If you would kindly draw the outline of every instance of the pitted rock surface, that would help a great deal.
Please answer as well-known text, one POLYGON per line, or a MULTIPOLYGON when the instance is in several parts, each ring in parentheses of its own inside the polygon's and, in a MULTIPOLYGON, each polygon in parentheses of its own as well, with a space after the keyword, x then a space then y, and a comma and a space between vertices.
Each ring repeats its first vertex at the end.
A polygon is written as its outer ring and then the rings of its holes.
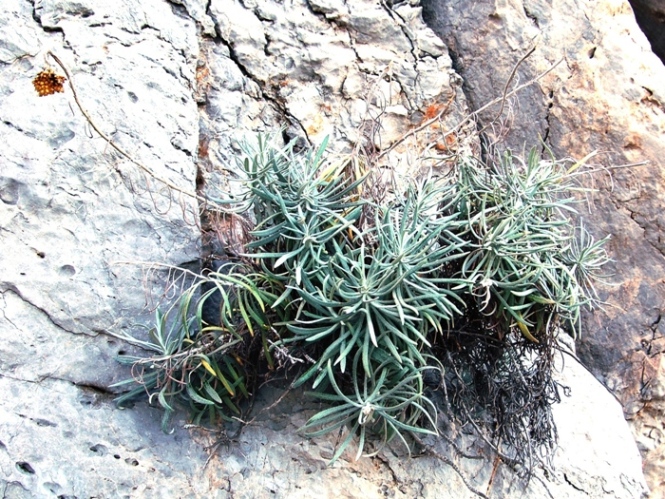
MULTIPOLYGON (((284 129, 284 137, 315 145, 330 135, 332 148, 343 153, 361 141, 377 153, 398 145, 380 160, 408 176, 419 152, 431 148, 437 132, 460 122, 477 102, 463 87, 448 45, 424 24, 417 1, 387 3, 369 0, 242 0, 123 1, 6 0, 0 13, 0 164, 0 393, 0 489, 5 497, 475 497, 452 466, 431 455, 409 459, 399 447, 355 461, 353 448, 329 468, 337 435, 308 440, 297 432, 315 408, 300 392, 290 393, 272 408, 285 387, 265 387, 258 396, 251 424, 229 442, 222 431, 190 427, 180 413, 169 436, 160 431, 161 412, 142 401, 123 411, 114 406, 111 384, 131 375, 114 357, 137 349, 117 337, 150 322, 170 274, 153 263, 198 268, 202 250, 196 191, 223 195, 231 189, 239 142, 256 133, 284 129), (63 92, 39 98, 30 81, 45 68, 63 75, 50 50, 68 66, 80 103, 102 132, 151 173, 131 162, 100 137, 81 114, 67 81, 63 92), (400 143, 395 142, 445 108, 440 124, 400 143), (382 129, 372 128, 380 116, 382 129)), ((505 466, 457 455, 441 441, 433 443, 435 451, 455 465, 471 486, 493 497, 543 497, 549 489, 554 497, 642 497, 646 491, 638 454, 618 404, 582 367, 567 357, 561 377, 572 393, 555 409, 561 444, 553 473, 524 486, 505 466)), ((628 89, 643 120, 630 125, 653 131, 641 137, 645 145, 657 140, 661 97, 645 71, 628 89)), ((490 51, 491 43, 484 49, 495 58, 485 66, 499 88, 503 81, 497 67, 515 62, 490 51)), ((565 120, 550 124, 550 141, 567 155, 585 155, 554 132, 565 120)), ((477 148, 477 132, 471 125, 458 133, 459 147, 477 148)), ((644 211, 645 240, 654 237, 657 220, 644 211)), ((562 106, 575 103, 564 86, 556 87, 562 106)), ((640 191, 647 207, 658 183, 640 191)), ((548 123, 549 117, 535 113, 529 123, 548 123)), ((605 68, 597 79, 611 81, 605 68)), ((554 105, 549 116, 562 112, 554 105)))

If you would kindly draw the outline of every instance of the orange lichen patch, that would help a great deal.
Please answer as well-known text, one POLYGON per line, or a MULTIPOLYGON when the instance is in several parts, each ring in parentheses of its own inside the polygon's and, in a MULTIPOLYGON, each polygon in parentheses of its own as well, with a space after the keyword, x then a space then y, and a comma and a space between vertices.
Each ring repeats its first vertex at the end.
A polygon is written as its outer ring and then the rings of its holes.
POLYGON ((642 149, 642 140, 639 135, 634 133, 630 133, 624 138, 623 147, 625 149, 642 149))
POLYGON ((40 97, 50 95, 57 93, 64 92, 63 84, 67 79, 63 76, 56 75, 50 68, 46 70, 42 71, 33 79, 33 85, 40 97))
POLYGON ((307 124, 306 129, 307 134, 310 136, 319 134, 323 130, 324 121, 323 117, 318 113, 311 121, 311 122, 307 124))
POLYGON ((200 87, 207 84, 209 82, 210 72, 208 67, 203 61, 197 65, 195 77, 198 85, 200 87))
POLYGON ((454 152, 457 148, 457 138, 454 134, 450 134, 437 141, 435 144, 435 149, 440 152, 454 152))
POLYGON ((440 112, 444 109, 444 104, 435 103, 428 106, 425 110, 423 118, 423 122, 433 119, 438 116, 440 112))

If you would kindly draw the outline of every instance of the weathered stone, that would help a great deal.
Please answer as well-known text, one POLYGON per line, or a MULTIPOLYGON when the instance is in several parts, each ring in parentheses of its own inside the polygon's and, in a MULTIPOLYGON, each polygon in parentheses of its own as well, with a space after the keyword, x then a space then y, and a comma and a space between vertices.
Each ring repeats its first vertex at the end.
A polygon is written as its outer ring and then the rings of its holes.
MULTIPOLYGON (((214 0, 210 6, 210 14, 217 24, 221 44, 229 50, 226 55, 243 74, 245 87, 260 87, 260 93, 249 92, 261 101, 262 116, 249 105, 241 118, 244 130, 263 130, 290 124, 289 135, 302 137, 313 144, 319 142, 326 136, 331 136, 334 149, 359 142, 358 125, 366 118, 378 116, 386 105, 399 104, 402 110, 392 124, 384 123, 386 144, 412 126, 413 113, 424 112, 427 105, 446 101, 455 90, 450 83, 451 63, 440 41, 421 21, 418 8, 404 6, 395 12, 378 3, 360 2, 351 7, 341 2, 295 2, 288 10, 278 2, 241 2, 237 0, 214 0), (354 105, 355 100, 374 103, 368 108, 354 105)), ((208 95, 210 135, 220 136, 219 144, 212 142, 209 146, 216 151, 229 151, 230 141, 221 138, 240 134, 226 128, 229 124, 215 121, 216 110, 226 106, 226 96, 213 90, 208 95)), ((204 53, 204 60, 213 67, 220 51, 216 48, 204 53)), ((456 108, 446 117, 451 123, 463 115, 464 108, 456 108)), ((211 74, 212 80, 223 86, 224 76, 211 74)), ((394 110, 385 111, 395 117, 394 110)), ((230 63, 221 60, 222 67, 230 63)))
MULTIPOLYGON (((338 153, 359 144, 380 152, 442 111, 442 119, 381 157, 381 166, 399 166, 406 176, 420 152, 433 148, 441 129, 457 124, 467 113, 467 104, 445 45, 423 24, 416 2, 405 2, 390 8, 387 2, 326 0, 214 0, 144 1, 47 0, 33 3, 9 0, 0 12, 0 141, 0 232, 0 392, 0 489, 6 497, 382 497, 475 497, 452 468, 431 455, 408 460, 399 447, 373 458, 352 459, 354 448, 329 468, 337 434, 310 440, 297 433, 315 407, 296 391, 275 405, 280 388, 260 390, 251 425, 226 446, 221 433, 186 427, 182 414, 176 415, 171 436, 160 432, 161 412, 142 402, 127 410, 116 409, 110 385, 131 374, 113 359, 119 353, 137 350, 114 337, 138 324, 149 324, 154 303, 145 299, 163 289, 166 273, 146 272, 136 261, 196 266, 200 250, 197 201, 189 196, 197 186, 227 196, 237 185, 229 181, 240 142, 256 132, 272 132, 285 125, 285 135, 317 145, 327 134, 338 153), (38 98, 29 80, 48 66, 62 74, 46 51, 51 50, 70 68, 80 101, 103 132, 155 174, 149 175, 97 136, 80 113, 66 81, 64 93, 38 98), (364 126, 382 116, 382 133, 368 133, 364 126)), ((543 497, 545 484, 555 497, 640 497, 645 492, 636 452, 616 404, 578 365, 567 361, 563 380, 573 391, 557 410, 561 446, 554 475, 524 487, 505 466, 499 466, 489 491, 493 496, 543 497)), ((434 449, 457 465, 473 487, 486 492, 495 463, 461 458, 439 441, 434 449)), ((468 126, 460 132, 457 147, 471 147, 477 136, 468 126)))
MULTIPOLYGON (((124 296, 123 290, 142 286, 143 272, 140 265, 126 262, 187 262, 198 257, 195 199, 171 200, 157 180, 145 176, 134 164, 118 159, 108 144, 92 133, 82 114, 75 108, 69 87, 61 94, 38 98, 29 79, 47 64, 62 72, 44 52, 40 54, 16 53, 17 61, 2 67, 0 135, 5 146, 0 181, 3 194, 0 214, 3 230, 0 287, 44 312, 53 322, 67 331, 89 334, 135 324, 146 300, 138 295, 124 296), (189 225, 183 221, 183 209, 189 214, 189 225)), ((195 58, 178 55, 188 44, 196 44, 193 22, 174 16, 160 16, 152 31, 148 14, 118 5, 105 12, 91 5, 42 2, 36 14, 49 29, 35 43, 50 48, 61 37, 79 56, 75 59, 64 49, 54 49, 71 69, 80 99, 104 132, 159 176, 193 193, 196 168, 192 159, 198 142, 198 115, 189 91, 195 58), (96 34, 101 19, 110 25, 104 37, 96 34), (139 23, 145 23, 146 30, 133 30, 139 23), (62 29, 61 35, 54 35, 52 29, 62 29), (122 32, 123 42, 115 38, 122 32)), ((30 25, 31 15, 24 2, 14 2, 22 11, 24 23, 30 25)), ((43 28, 33 20, 31 27, 36 33, 43 28)), ((12 25, 12 30, 22 30, 22 24, 12 25)))
MULTIPOLYGON (((297 432, 316 407, 299 392, 285 393, 282 388, 260 390, 250 425, 229 442, 225 434, 196 427, 186 428, 182 418, 174 420, 174 432, 168 436, 159 430, 161 412, 142 403, 120 412, 111 402, 112 395, 90 383, 68 381, 62 372, 54 371, 39 378, 2 375, 0 389, 9 395, 0 408, 0 463, 6 495, 11 486, 22 493, 16 497, 76 496, 123 497, 211 497, 228 498, 337 496, 379 498, 441 497, 476 498, 463 482, 493 497, 540 498, 549 493, 558 498, 641 498, 646 490, 641 474, 641 461, 618 404, 578 363, 567 357, 560 381, 573 391, 554 409, 560 437, 553 475, 548 477, 539 472, 526 488, 503 464, 494 471, 494 460, 464 458, 455 454, 443 440, 434 443, 433 452, 455 464, 461 476, 447 463, 434 455, 409 458, 399 445, 372 458, 354 459, 356 448, 349 449, 335 465, 328 467, 338 436, 334 434, 309 440, 297 432)), ((111 358, 98 364, 99 371, 114 371, 111 358)), ((45 324, 44 333, 62 335, 53 325, 45 324)), ((90 354, 86 352, 77 358, 85 363, 90 354)), ((61 361, 60 366, 74 362, 74 358, 61 361)), ((53 355, 46 353, 43 359, 54 361, 53 355)), ((118 343, 105 348, 118 349, 118 343)))
MULTIPOLYGON (((501 109, 498 103, 479 115, 481 126, 493 124, 495 132, 514 148, 537 144, 541 137, 558 157, 583 158, 595 150, 599 154, 589 162, 597 168, 648 161, 647 165, 606 170, 582 177, 584 184, 596 187, 598 191, 588 196, 591 213, 583 206, 585 224, 597 237, 612 236, 608 248, 612 262, 607 269, 607 284, 598 286, 601 299, 607 303, 586 316, 585 332, 578 347, 581 357, 604 383, 622 400, 627 417, 634 417, 645 404, 658 409, 655 421, 647 416, 648 426, 658 426, 663 417, 662 404, 648 395, 647 387, 665 375, 659 368, 665 322, 661 321, 665 299, 665 236, 665 209, 663 162, 665 155, 665 68, 650 49, 646 39, 637 26, 629 5, 622 1, 602 1, 593 3, 528 1, 438 2, 423 1, 426 19, 450 47, 456 66, 465 80, 465 92, 476 109, 502 95, 512 70, 535 39, 536 51, 518 67, 516 79, 508 84, 508 90, 540 74, 562 59, 552 72, 514 97, 504 106, 502 119, 492 123, 501 109)), ((639 433, 645 449, 649 435, 639 433)))
MULTIPOLYGON (((562 396, 562 403, 552 406, 559 436, 559 463, 555 463, 558 478, 575 488, 583 491, 590 497, 600 497, 604 495, 620 497, 636 497, 646 492, 646 485, 640 477, 641 467, 641 458, 636 452, 634 440, 629 432, 616 432, 615 428, 622 427, 625 423, 622 407, 608 391, 593 389, 599 385, 591 373, 571 356, 563 353, 561 360, 564 367, 558 381, 565 387, 569 387, 571 391, 570 397, 562 396), (581 420, 588 418, 592 423, 585 428, 580 425, 581 420), (580 446, 580 442, 595 441, 593 446, 580 446), (596 415, 590 413, 591 406, 600 412, 596 415), (619 463, 623 457, 627 460, 616 468, 614 463, 619 463)), ((553 497, 560 497, 555 492, 553 497)))

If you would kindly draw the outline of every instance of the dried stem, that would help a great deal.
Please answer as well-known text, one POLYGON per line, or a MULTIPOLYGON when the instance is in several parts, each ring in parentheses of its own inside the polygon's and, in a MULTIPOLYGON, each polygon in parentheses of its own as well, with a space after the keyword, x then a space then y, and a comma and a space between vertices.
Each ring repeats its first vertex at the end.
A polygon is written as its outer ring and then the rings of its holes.
MULTIPOLYGON (((510 92, 506 92, 508 86, 517 68, 515 67, 504 89, 504 95, 493 100, 468 115, 454 127, 441 135, 444 138, 456 132, 465 124, 485 110, 498 103, 503 103, 508 98, 525 88, 537 82, 556 68, 565 58, 561 58, 546 70, 524 84, 520 85, 510 92)), ((383 151, 378 155, 377 159, 380 159, 391 151, 398 145, 408 138, 414 135, 428 126, 440 119, 447 110, 449 103, 453 100, 455 96, 453 96, 442 110, 436 116, 419 127, 410 131, 395 142, 387 149, 383 151)), ((518 66, 527 57, 531 54, 531 50, 518 62, 518 66)))
MULTIPOLYGON (((72 76, 67 67, 53 52, 49 51, 48 53, 62 69, 66 75, 76 104, 79 109, 87 121, 99 136, 121 155, 143 171, 151 177, 177 192, 201 201, 205 201, 205 198, 195 193, 185 190, 169 181, 158 176, 149 168, 135 159, 104 133, 101 129, 94 121, 85 109, 80 101, 79 97, 73 82, 72 76)), ((121 172, 116 168, 119 174, 121 172)))

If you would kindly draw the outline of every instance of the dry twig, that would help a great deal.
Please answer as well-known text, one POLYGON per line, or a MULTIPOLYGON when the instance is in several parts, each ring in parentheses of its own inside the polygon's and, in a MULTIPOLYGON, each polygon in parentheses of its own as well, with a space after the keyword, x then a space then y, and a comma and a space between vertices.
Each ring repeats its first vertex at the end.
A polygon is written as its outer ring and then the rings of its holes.
POLYGON ((169 188, 182 194, 200 201, 206 201, 203 197, 195 193, 185 190, 169 181, 156 175, 152 170, 135 159, 104 133, 101 129, 94 121, 85 109, 80 101, 79 97, 73 82, 72 76, 67 67, 53 52, 49 51, 48 53, 62 69, 65 73, 76 104, 79 109, 89 124, 101 138, 105 141, 122 156, 139 168, 149 176, 162 183, 169 188))

